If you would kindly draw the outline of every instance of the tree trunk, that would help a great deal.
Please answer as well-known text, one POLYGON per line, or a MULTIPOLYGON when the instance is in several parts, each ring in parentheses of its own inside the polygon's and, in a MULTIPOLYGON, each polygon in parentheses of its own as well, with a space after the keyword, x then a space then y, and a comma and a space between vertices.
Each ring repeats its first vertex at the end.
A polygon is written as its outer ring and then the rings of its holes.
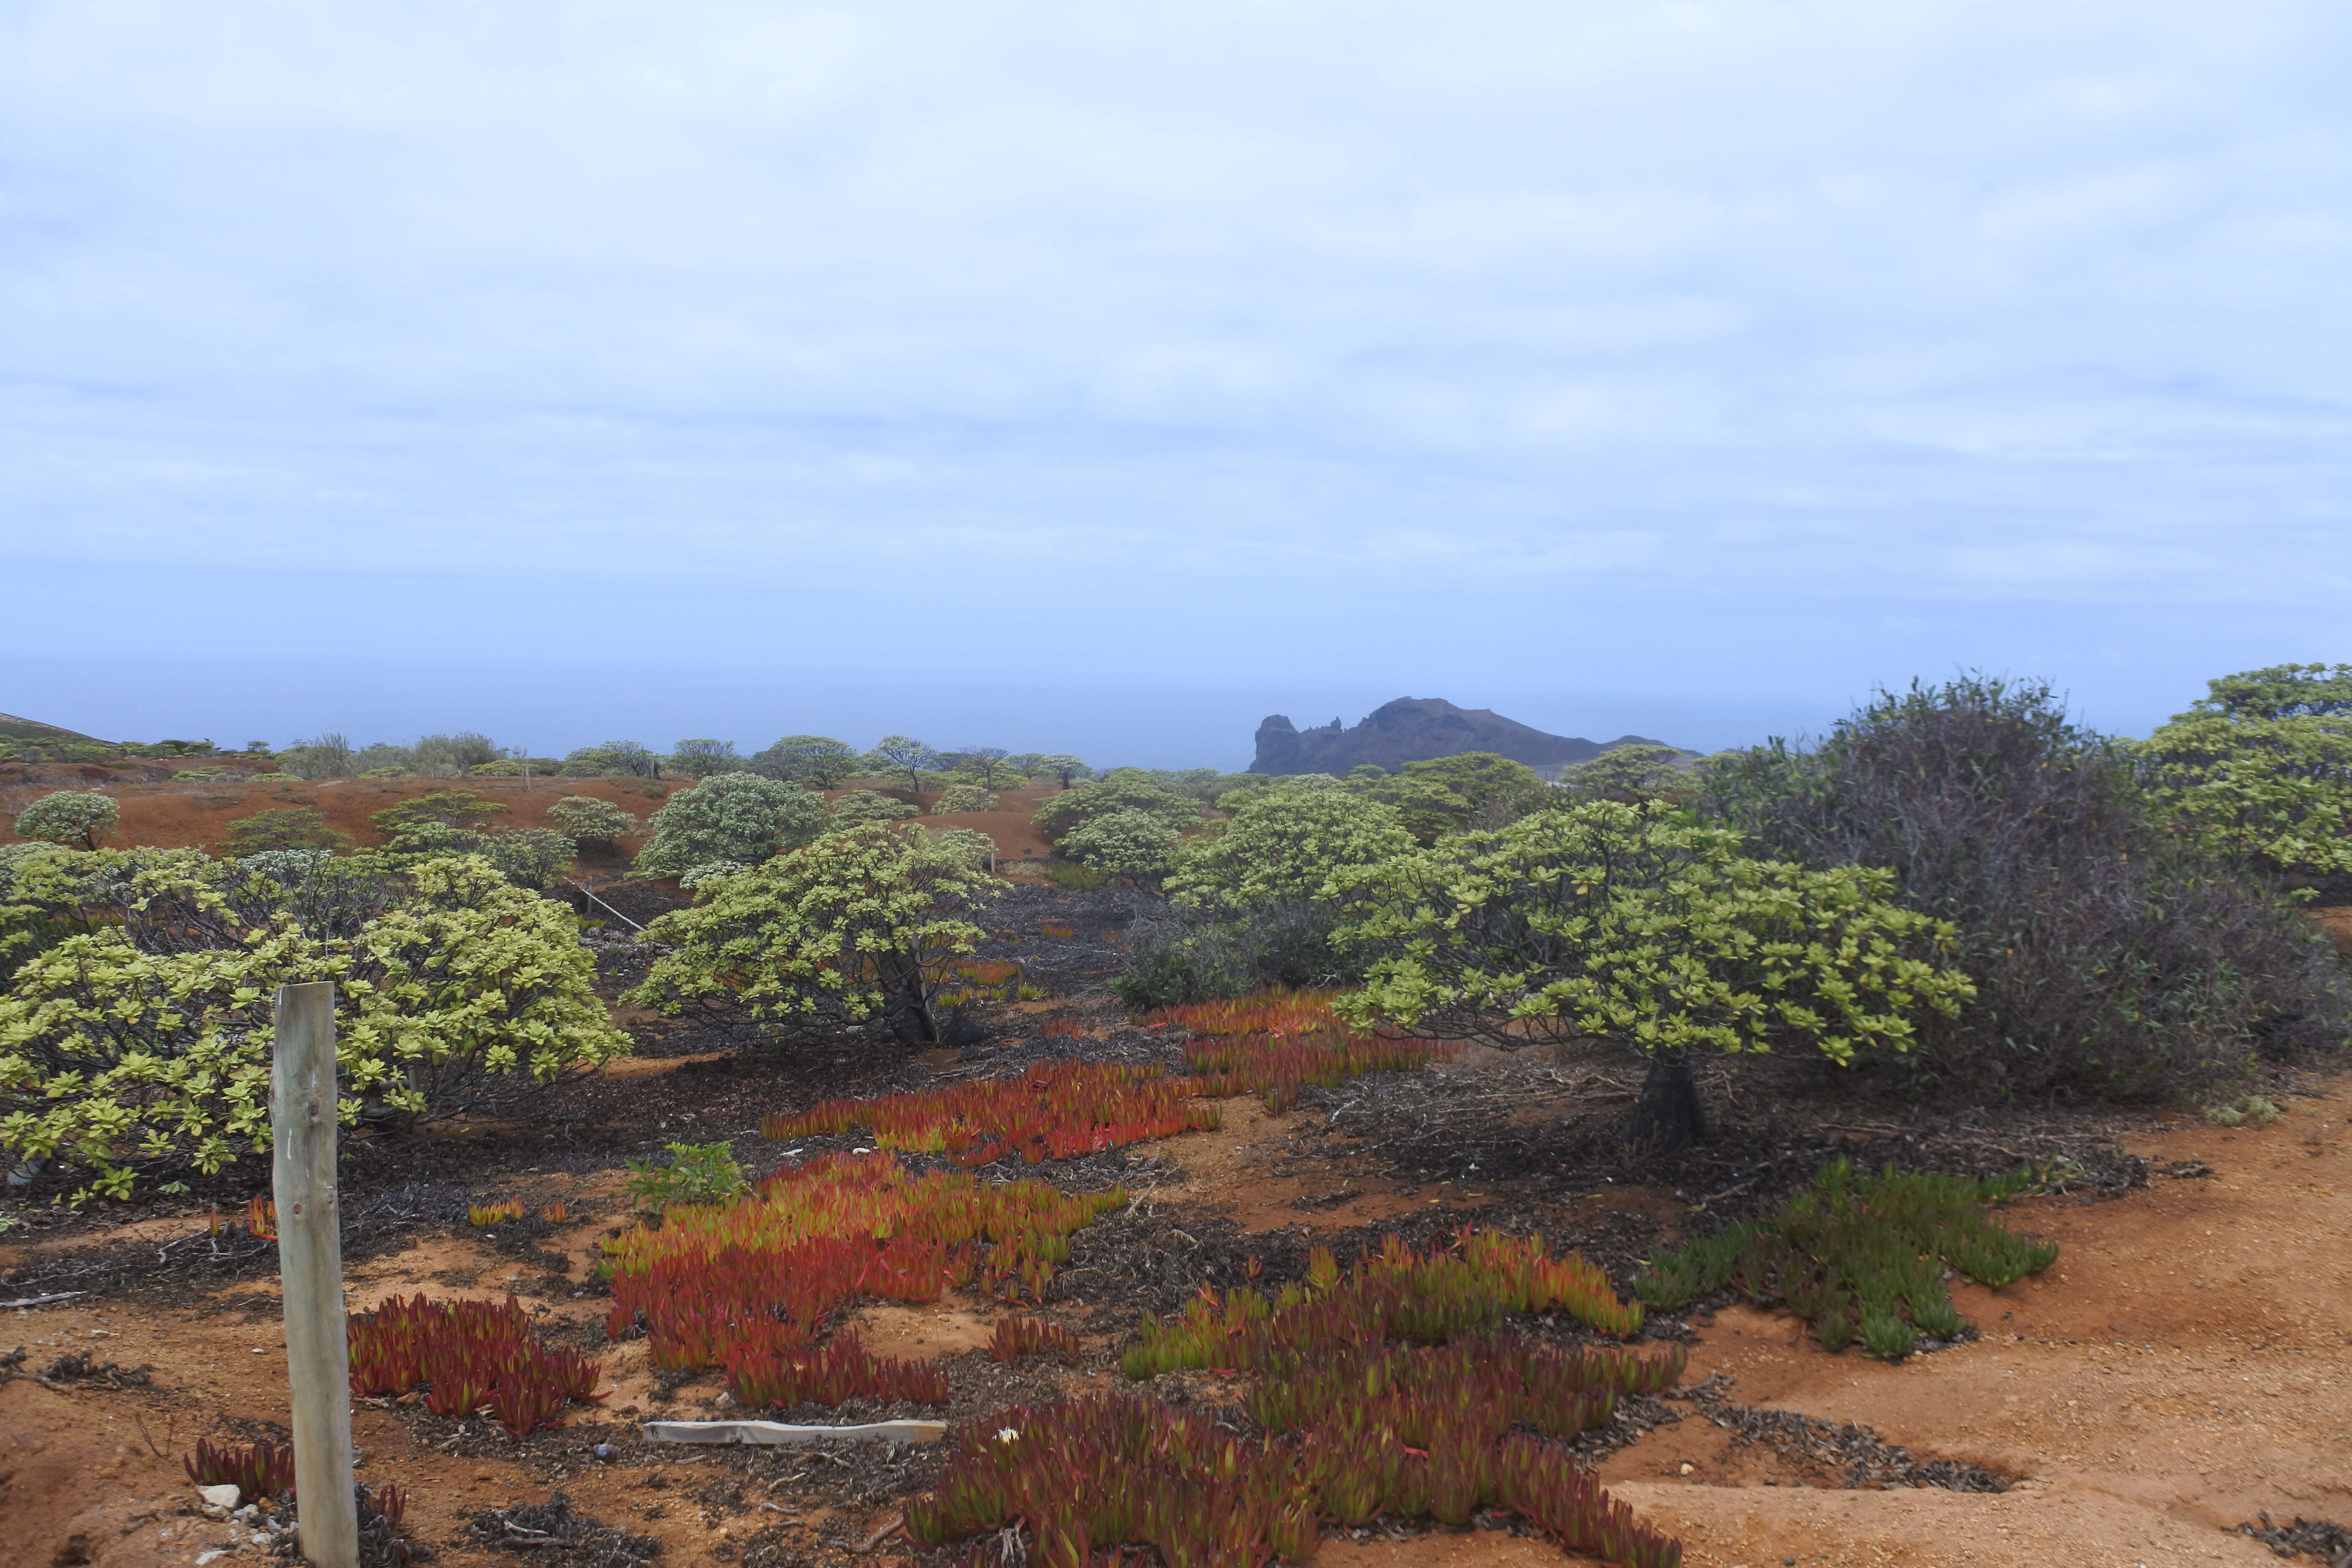
POLYGON ((1705 1115, 1687 1054, 1680 1052, 1654 1054, 1626 1132, 1627 1143, 1646 1152, 1679 1153, 1706 1137, 1705 1115))

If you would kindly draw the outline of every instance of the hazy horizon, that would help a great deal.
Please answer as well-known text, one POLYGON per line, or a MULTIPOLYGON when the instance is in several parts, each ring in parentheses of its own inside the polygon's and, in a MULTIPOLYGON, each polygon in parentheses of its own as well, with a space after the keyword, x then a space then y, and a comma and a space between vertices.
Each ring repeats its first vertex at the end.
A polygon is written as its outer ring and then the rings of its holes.
POLYGON ((615 737, 917 734, 1154 764, 1239 765, 1262 716, 1349 721, 1396 695, 1441 696, 1566 734, 1646 733, 1704 749, 1821 730, 1875 688, 1973 668, 2051 680, 2098 727, 2142 734, 2230 670, 2342 658, 2352 578, 2351 11, 2305 1, 1739 6, 1212 5, 1153 15, 937 5, 464 7, 430 0, 393 14, 43 0, 0 17, 0 708, 110 737, 400 738, 462 726, 547 752, 615 737))

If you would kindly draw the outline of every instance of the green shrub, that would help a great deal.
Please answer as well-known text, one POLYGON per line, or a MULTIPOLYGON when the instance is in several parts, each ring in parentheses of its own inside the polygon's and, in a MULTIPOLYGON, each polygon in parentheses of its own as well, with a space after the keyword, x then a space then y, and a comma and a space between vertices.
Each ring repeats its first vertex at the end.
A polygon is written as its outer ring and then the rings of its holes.
POLYGON ((934 815, 942 815, 994 811, 998 807, 999 795, 983 785, 973 784, 958 784, 945 790, 931 808, 934 815))
POLYGON ((1631 804, 1654 799, 1678 799, 1687 793, 1693 781, 1681 761, 1683 753, 1672 746, 1650 743, 1614 745, 1591 761, 1562 770, 1557 787, 1567 800, 1612 799, 1631 804))
POLYGON ((2140 784, 2130 749, 2073 723, 2046 686, 1972 678, 1881 697, 1840 722, 1816 751, 1801 753, 1780 743, 1708 759, 1697 768, 1706 811, 1746 834, 1757 852, 1816 867, 1890 867, 1902 904, 1951 923, 1959 934, 1955 958, 1978 982, 1978 1000, 1963 1014, 1923 1019, 1916 1061, 1939 1078, 2008 1095, 2164 1095, 2240 1074, 2259 1050, 2278 1054, 2339 1047, 2352 1029, 2352 1002, 2326 942, 2272 890, 2219 860, 2192 836, 2173 831, 2140 784))
POLYGON ((1354 783, 1363 793, 1393 807, 1414 836, 1426 843, 1444 832, 1501 826, 1549 803, 1550 791, 1528 766, 1495 753, 1473 752, 1407 763, 1394 774, 1375 774, 1354 783))
POLYGON ((352 776, 356 766, 353 751, 345 736, 330 732, 308 741, 299 741, 273 759, 278 772, 304 780, 315 781, 352 776))
POLYGON ((97 848, 99 839, 112 833, 120 815, 119 802, 99 790, 84 792, 65 792, 44 796, 29 805, 16 817, 16 832, 20 838, 97 848))
POLYGON ((1172 834, 1198 826, 1202 818, 1200 803, 1132 770, 1118 770, 1096 782, 1061 791, 1034 814, 1032 823, 1057 847, 1064 836, 1097 817, 1122 811, 1136 811, 1155 818, 1172 834))
POLYGON ((605 742, 602 746, 579 748, 567 754, 561 772, 571 776, 625 775, 650 778, 657 775, 661 759, 648 748, 636 742, 625 740, 605 742))
POLYGON ((1071 890, 1089 890, 1103 887, 1117 879, 1115 874, 1108 870, 1066 861, 1049 860, 1038 867, 1040 873, 1052 883, 1071 890))
POLYGON ((338 1060, 346 1091, 343 1112, 389 1126, 414 1125, 497 1102, 627 1050, 593 990, 594 969, 568 910, 520 889, 476 861, 437 860, 404 869, 331 859, 343 883, 330 896, 313 895, 181 851, 100 853, 81 866, 47 868, 34 901, 52 906, 113 897, 109 923, 68 937, 25 963, 0 1005, 0 1151, 58 1162, 81 1174, 87 1191, 125 1197, 141 1177, 189 1167, 210 1173, 267 1148, 271 995, 284 984, 330 980, 339 986, 338 1060))
POLYGON ((2210 682, 2208 695, 2136 747, 2143 777, 2175 830, 2196 837, 2227 856, 2276 876, 2320 879, 2352 873, 2352 665, 2291 664, 2225 677, 2210 682))
POLYGON ((1064 856, 1089 868, 1132 882, 1159 878, 1175 867, 1179 833, 1161 817, 1137 809, 1119 809, 1089 816, 1063 833, 1056 847, 1064 856))
POLYGON ((407 800, 371 814, 371 823, 396 845, 402 839, 424 830, 436 828, 478 829, 493 818, 509 813, 509 806, 488 800, 471 790, 435 792, 407 800))
POLYGON ((674 1142, 666 1145, 671 1158, 667 1166, 633 1160, 625 1162, 632 1174, 624 1181, 625 1189, 643 1206, 659 1213, 671 1206, 687 1204, 722 1205, 750 1190, 750 1184, 727 1142, 698 1145, 674 1142))
POLYGON ((635 816, 618 805, 592 796, 569 795, 552 803, 546 813, 551 823, 583 847, 594 847, 609 851, 615 847, 619 838, 635 835, 641 826, 635 816))
POLYGON ((833 788, 856 775, 862 763, 860 753, 845 742, 830 737, 812 735, 785 736, 749 759, 750 769, 768 776, 821 790, 833 788))
POLYGON ((337 850, 350 847, 351 837, 331 826, 323 813, 310 807, 287 806, 268 809, 250 816, 230 820, 219 853, 226 858, 247 857, 278 850, 337 850))
POLYGON ((916 807, 876 791, 856 789, 836 797, 826 807, 837 821, 851 824, 894 821, 919 815, 916 807))
POLYGON ((1857 1176, 1848 1161, 1823 1166, 1811 1184, 1769 1215, 1734 1226, 1661 1255, 1633 1282, 1633 1293, 1654 1310, 1673 1311, 1733 1284, 1753 1302, 1783 1305, 1811 1324, 1826 1349, 1841 1350, 1858 1334, 1871 1353, 1897 1360, 1913 1350, 1917 1333, 1951 1340, 1968 1330, 1941 1279, 1946 1266, 1995 1289, 2054 1263, 2058 1246, 2021 1238, 1992 1223, 1985 1209, 2030 1188, 2026 1173, 1986 1180, 1885 1168, 1876 1175, 1857 1176))
POLYGON ((781 851, 805 843, 835 826, 820 796, 797 786, 743 771, 709 776, 695 787, 674 794, 646 825, 651 837, 634 861, 635 875, 674 876, 691 868, 721 859, 753 865, 781 851))
POLYGON ((381 780, 398 778, 408 776, 410 771, 403 765, 386 765, 366 768, 352 775, 359 778, 381 780))
POLYGON ((1248 793, 1221 828, 1185 842, 1166 886, 1172 900, 1192 908, 1223 916, 1318 900, 1325 883, 1337 870, 1370 867, 1413 850, 1417 845, 1397 807, 1347 789, 1334 779, 1310 775, 1280 779, 1248 793))
POLYGON ((704 778, 725 773, 743 771, 747 766, 746 761, 738 755, 733 742, 712 739, 689 739, 677 742, 674 752, 663 760, 672 773, 692 778, 704 778))
POLYGON ((904 1042, 936 1043, 940 1030, 933 1001, 955 981, 949 965, 971 953, 985 932, 967 917, 982 910, 1008 885, 979 870, 963 847, 936 840, 910 824, 870 824, 841 829, 700 889, 697 906, 661 916, 646 929, 646 941, 667 946, 627 1000, 672 1011, 687 1005, 733 1007, 757 1022, 879 1023, 904 1042))
POLYGON ((1967 976, 1936 962, 1951 932, 1934 919, 1885 902, 1892 873, 1852 867, 1822 871, 1745 858, 1737 834, 1688 823, 1664 807, 1600 802, 1530 816, 1494 832, 1446 836, 1433 848, 1335 873, 1326 889, 1342 908, 1334 944, 1366 960, 1367 985, 1349 1004, 1362 1021, 1383 1018, 1514 1047, 1549 1037, 1615 1039, 1652 1053, 1764 1051, 1787 1043, 1815 1049, 1839 1064, 1909 1048, 1916 1014, 1956 1012, 1973 990, 1967 976))

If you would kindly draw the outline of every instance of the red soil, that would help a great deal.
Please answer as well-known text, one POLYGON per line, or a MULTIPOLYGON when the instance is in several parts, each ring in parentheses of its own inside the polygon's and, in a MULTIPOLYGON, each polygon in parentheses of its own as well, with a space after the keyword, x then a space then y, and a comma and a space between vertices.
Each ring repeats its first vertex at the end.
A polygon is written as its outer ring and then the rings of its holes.
MULTIPOLYGON (((1925 1458, 1968 1458, 2023 1479, 2007 1494, 1835 1489, 1760 1449, 1742 1450, 1695 1413, 1611 1458, 1602 1473, 1617 1494, 1684 1537, 1693 1568, 1780 1563, 1986 1565, 2256 1563, 2271 1554, 2223 1528, 2257 1513, 2352 1519, 2352 1146, 2342 1098, 2299 1102, 2282 1124, 2255 1132, 2183 1124, 2134 1141, 2151 1163, 2204 1161, 2213 1176, 2168 1180, 2110 1203, 2022 1203, 2009 1223, 2057 1237, 2067 1250, 2052 1273, 1996 1293, 1963 1287, 1957 1299, 1983 1337, 1896 1366, 1820 1351, 1789 1321, 1745 1309, 1727 1310, 1702 1334, 1690 1373, 1730 1373, 1738 1401, 1864 1423, 1925 1458)), ((177 1457, 224 1418, 284 1419, 282 1340, 271 1291, 248 1283, 192 1310, 163 1311, 111 1303, 16 1315, 34 1370, 63 1347, 155 1368, 159 1394, 50 1388, 24 1376, 0 1385, 0 1512, 21 1528, 0 1535, 0 1568, 184 1563, 227 1529, 186 1514, 177 1457)), ((454 1543, 464 1514, 564 1488, 589 1512, 662 1537, 674 1562, 697 1561, 757 1525, 682 1508, 646 1522, 638 1470, 548 1458, 462 1459, 418 1441, 392 1412, 362 1408, 357 1440, 372 1455, 362 1475, 414 1488, 411 1516, 454 1565, 488 1559, 454 1543)), ((1183 1168, 1154 1202, 1208 1201, 1268 1226, 1284 1221, 1265 1200, 1265 1166, 1295 1152, 1286 1123, 1234 1100, 1223 1129, 1164 1143, 1183 1168)), ((352 1270, 356 1305, 432 1279, 470 1279, 477 1296, 517 1290, 540 1321, 601 1319, 601 1302, 464 1237, 436 1241, 352 1270)), ((1466 1532, 1397 1543, 1328 1542, 1318 1561, 1341 1568, 1440 1563, 1465 1568, 1562 1561, 1554 1548, 1498 1534, 1466 1532)), ((953 1353, 980 1342, 993 1308, 956 1301, 867 1312, 871 1342, 902 1356, 953 1353)), ((639 1344, 606 1348, 615 1423, 645 1415, 652 1388, 639 1344)), ((575 1178, 528 1177, 518 1191, 533 1202, 592 1192, 575 1178)), ((714 1460, 687 1452, 665 1463, 676 1486, 717 1475, 714 1460)), ((598 1227, 586 1223, 561 1239, 579 1278, 598 1227)), ((710 1388, 683 1390, 674 1414, 698 1415, 710 1388)), ((1612 1200, 1647 1206, 1664 1195, 1630 1192, 1612 1200)), ((580 1445, 598 1429, 574 1419, 580 1445)))

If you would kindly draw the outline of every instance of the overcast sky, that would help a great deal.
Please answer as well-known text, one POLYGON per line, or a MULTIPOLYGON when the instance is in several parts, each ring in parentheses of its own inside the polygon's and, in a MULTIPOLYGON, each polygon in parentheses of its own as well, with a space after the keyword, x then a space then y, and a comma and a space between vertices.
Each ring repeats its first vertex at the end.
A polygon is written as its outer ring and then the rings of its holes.
POLYGON ((753 748, 793 730, 1078 751, 1097 760, 1240 766, 1266 711, 1316 723, 1402 695, 1439 696, 1595 739, 1633 731, 1706 748, 1822 727, 1873 688, 1972 667, 2053 679, 2095 723, 2141 733, 2228 669, 2351 656, 2352 8, 2315 0, 1349 4, 382 5, 0 4, 0 709, 110 736, 396 738, 467 726, 537 749, 715 733, 753 748))

